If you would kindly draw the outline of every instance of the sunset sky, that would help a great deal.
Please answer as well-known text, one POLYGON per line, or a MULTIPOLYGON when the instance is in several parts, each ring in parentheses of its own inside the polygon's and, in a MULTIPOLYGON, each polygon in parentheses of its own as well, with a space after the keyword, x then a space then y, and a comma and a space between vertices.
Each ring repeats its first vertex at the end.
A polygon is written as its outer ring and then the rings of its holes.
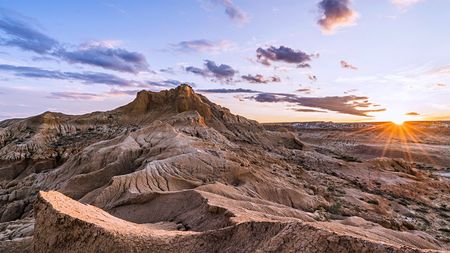
POLYGON ((137 91, 144 89, 156 91, 175 87, 187 81, 198 92, 235 113, 263 122, 286 121, 317 121, 450 120, 450 14, 450 0, 278 0, 274 1, 236 0, 86 1, 18 1, 0 1, 0 119, 32 116, 47 111, 55 111, 71 114, 78 114, 101 110, 109 110, 131 101, 137 91))

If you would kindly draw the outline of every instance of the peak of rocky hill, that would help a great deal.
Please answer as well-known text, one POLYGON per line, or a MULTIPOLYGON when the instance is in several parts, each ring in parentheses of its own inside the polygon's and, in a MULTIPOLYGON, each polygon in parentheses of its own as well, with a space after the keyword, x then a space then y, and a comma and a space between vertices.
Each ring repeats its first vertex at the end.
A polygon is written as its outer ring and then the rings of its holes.
POLYGON ((181 113, 187 111, 197 111, 202 116, 209 119, 212 115, 211 108, 211 103, 204 97, 195 93, 189 85, 181 85, 176 88, 159 92, 155 92, 143 90, 137 93, 136 98, 130 103, 115 110, 118 112, 134 114, 143 114, 154 111, 163 111, 177 113, 181 113))

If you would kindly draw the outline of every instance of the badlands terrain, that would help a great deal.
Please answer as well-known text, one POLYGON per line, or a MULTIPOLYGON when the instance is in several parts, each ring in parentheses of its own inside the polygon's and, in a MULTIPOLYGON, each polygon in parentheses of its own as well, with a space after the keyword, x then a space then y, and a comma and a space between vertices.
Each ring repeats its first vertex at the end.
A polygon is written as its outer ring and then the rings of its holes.
POLYGON ((131 103, 113 110, 76 116, 50 112, 24 119, 13 119, 0 122, 0 252, 445 252, 450 250, 450 180, 444 176, 450 165, 449 130, 444 127, 432 128, 410 123, 400 127, 387 122, 354 129, 312 128, 296 124, 262 124, 233 114, 227 109, 213 103, 185 84, 173 89, 159 92, 141 91, 131 103))

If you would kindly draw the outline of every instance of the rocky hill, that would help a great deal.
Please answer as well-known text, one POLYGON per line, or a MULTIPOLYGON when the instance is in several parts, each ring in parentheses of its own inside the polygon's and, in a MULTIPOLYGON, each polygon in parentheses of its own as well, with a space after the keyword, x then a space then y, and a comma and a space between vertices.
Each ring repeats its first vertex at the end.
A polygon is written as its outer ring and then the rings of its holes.
POLYGON ((283 130, 266 130, 258 123, 233 114, 227 109, 213 103, 185 84, 173 89, 159 92, 141 91, 131 103, 111 111, 74 116, 48 112, 31 118, 0 121, 0 252, 247 252, 260 251, 283 252, 438 252, 450 249, 450 193, 450 181, 421 170, 400 159, 379 158, 360 161, 345 161, 325 152, 328 148, 315 144, 305 143, 298 134, 283 130))

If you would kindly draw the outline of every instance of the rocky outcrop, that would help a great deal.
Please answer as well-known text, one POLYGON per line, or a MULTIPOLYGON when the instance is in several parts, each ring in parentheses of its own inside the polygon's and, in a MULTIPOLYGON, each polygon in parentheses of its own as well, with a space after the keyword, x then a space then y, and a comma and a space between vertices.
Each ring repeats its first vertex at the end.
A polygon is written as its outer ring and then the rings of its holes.
MULTIPOLYGON (((419 249, 397 244, 398 241, 414 245, 433 247, 433 245, 420 237, 407 236, 390 239, 386 237, 378 241, 372 238, 372 231, 352 230, 338 224, 327 224, 304 222, 300 220, 282 221, 253 219, 249 217, 244 218, 232 225, 226 226, 220 229, 210 229, 202 231, 181 231, 171 228, 170 224, 156 223, 135 224, 113 216, 97 208, 74 201, 57 192, 41 192, 36 207, 36 235, 34 239, 34 252, 179 252, 182 248, 182 252, 425 252, 419 249)), ((213 209, 211 205, 208 212, 217 212, 218 209, 213 209)))

